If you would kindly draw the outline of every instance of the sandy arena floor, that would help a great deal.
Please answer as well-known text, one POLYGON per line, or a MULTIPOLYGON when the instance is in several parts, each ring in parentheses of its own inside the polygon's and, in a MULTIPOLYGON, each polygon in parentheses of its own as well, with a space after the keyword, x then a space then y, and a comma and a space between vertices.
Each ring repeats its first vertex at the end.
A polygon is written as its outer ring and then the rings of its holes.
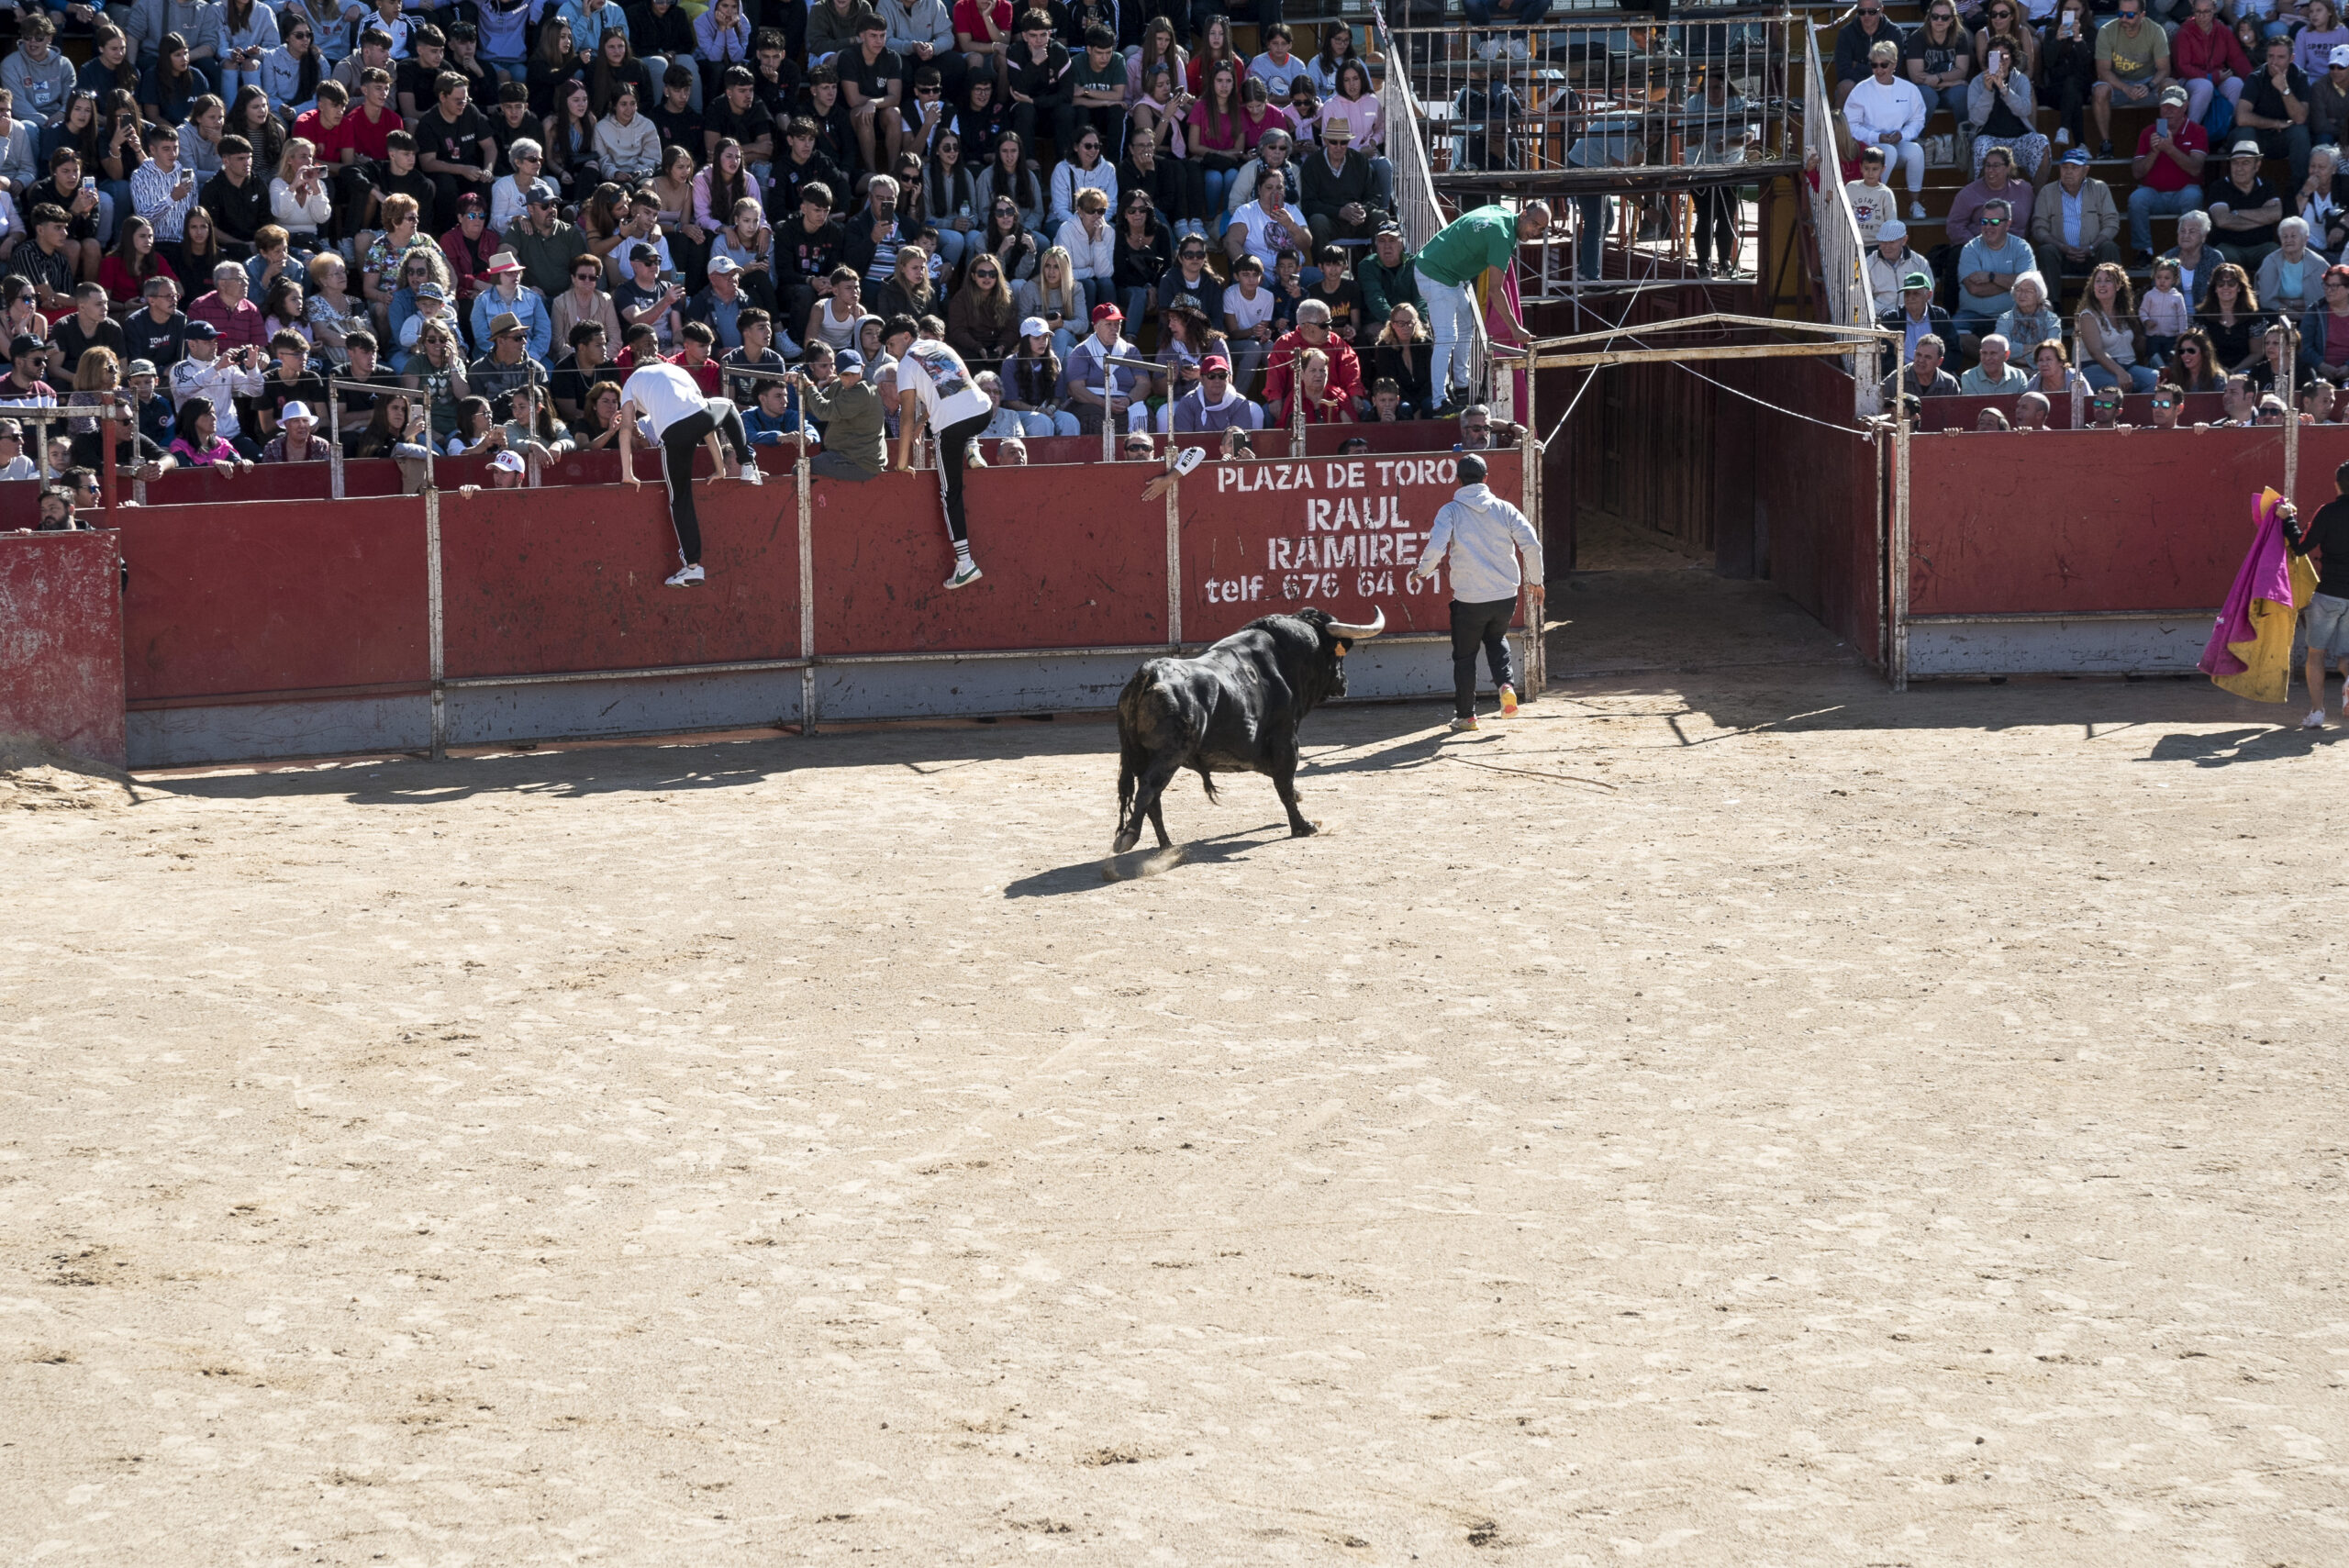
MULTIPOLYGON (((1882 690, 1812 632, 1708 669, 1577 678, 1510 726, 1447 740, 1436 705, 1330 710, 1311 720, 1307 805, 1331 830, 1291 842, 1265 783, 1169 792, 1184 862, 1105 882, 1115 779, 1107 725, 1008 723, 142 781, 137 800, 0 816, 0 1435, 7 1562, 442 1564, 1096 1562, 1145 1563, 2336 1564, 2349 1558, 2349 1303, 2343 1272, 2342 729, 2310 739, 2197 682, 1882 690)), ((1569 628, 1555 669, 1608 662, 1569 628)))

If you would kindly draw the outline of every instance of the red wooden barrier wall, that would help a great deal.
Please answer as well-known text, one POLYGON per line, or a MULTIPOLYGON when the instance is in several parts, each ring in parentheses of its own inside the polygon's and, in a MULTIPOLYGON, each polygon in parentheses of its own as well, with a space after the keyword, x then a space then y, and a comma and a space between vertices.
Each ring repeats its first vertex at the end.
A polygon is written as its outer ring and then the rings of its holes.
POLYGON ((425 540, 419 500, 394 497, 348 500, 328 506, 295 502, 120 508, 115 514, 130 577, 125 606, 128 688, 133 703, 284 692, 396 688, 429 679, 425 540))
POLYGON ((973 551, 986 574, 978 583, 950 594, 942 587, 953 566, 936 473, 885 474, 861 484, 818 480, 812 494, 818 650, 823 655, 1111 646, 1166 641, 1166 534, 1163 501, 1141 502, 1140 492, 1161 464, 1097 464, 1093 466, 985 471, 965 483, 965 508, 973 551))
MULTIPOLYGON (((1917 437, 1912 443, 1910 611, 1916 615, 2212 609, 2223 600, 2247 547, 2251 502, 2264 484, 2281 485, 2283 430, 2263 428, 2201 431, 2091 431, 1917 437)), ((2333 471, 2349 454, 2349 428, 2320 425, 2300 430, 2299 503, 2305 516, 2333 496, 2333 471)))
MULTIPOLYGON (((1399 457, 1368 455, 1206 464, 1185 481, 1182 493, 1185 641, 1213 641, 1258 617, 1311 604, 1346 621, 1367 621, 1382 607, 1393 632, 1428 632, 1449 628, 1449 568, 1415 594, 1405 579, 1436 513, 1457 489, 1454 457, 1446 453, 1399 457)), ((1485 453, 1494 491, 1513 502, 1521 498, 1521 455, 1510 450, 1485 453)))
MULTIPOLYGON (((772 475, 758 488, 731 484, 696 486, 709 582, 693 592, 667 589, 662 582, 679 564, 664 486, 656 479, 633 491, 618 486, 441 494, 446 673, 451 677, 620 669, 795 657, 800 652, 796 502, 789 476, 772 475)), ((421 528, 422 504, 408 504, 421 528)))
POLYGON ((22 734, 46 740, 81 756, 123 767, 127 762, 119 539, 112 531, 0 535, 0 734, 22 734))

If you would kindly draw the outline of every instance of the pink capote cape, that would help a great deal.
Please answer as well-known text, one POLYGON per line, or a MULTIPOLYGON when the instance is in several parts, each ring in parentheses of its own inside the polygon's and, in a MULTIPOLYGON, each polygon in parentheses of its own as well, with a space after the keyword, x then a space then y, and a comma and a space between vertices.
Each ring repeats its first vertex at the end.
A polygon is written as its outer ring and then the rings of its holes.
POLYGON ((2254 536, 2199 664, 2221 688, 2256 701, 2281 703, 2288 699, 2291 651, 2297 611, 2306 606, 2313 591, 2316 574, 2305 558, 2291 555, 2277 512, 2283 499, 2274 489, 2264 489, 2254 504, 2254 536))

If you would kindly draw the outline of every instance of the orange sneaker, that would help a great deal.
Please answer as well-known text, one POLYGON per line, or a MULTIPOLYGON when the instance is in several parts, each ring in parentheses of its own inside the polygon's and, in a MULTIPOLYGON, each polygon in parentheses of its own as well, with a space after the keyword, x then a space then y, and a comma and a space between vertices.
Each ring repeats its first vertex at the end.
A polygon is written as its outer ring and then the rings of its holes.
POLYGON ((1519 700, 1513 685, 1504 684, 1499 687, 1500 715, 1505 717, 1515 717, 1519 709, 1519 700))

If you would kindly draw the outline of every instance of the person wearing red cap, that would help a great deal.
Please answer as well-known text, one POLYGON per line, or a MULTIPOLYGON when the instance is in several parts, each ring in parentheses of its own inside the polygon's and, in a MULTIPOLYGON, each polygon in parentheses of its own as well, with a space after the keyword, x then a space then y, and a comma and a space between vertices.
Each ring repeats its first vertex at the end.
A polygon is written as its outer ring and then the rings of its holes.
POLYGON ((1124 427, 1138 429, 1136 394, 1141 373, 1105 362, 1111 358, 1138 358, 1138 350, 1121 336, 1123 314, 1117 305, 1104 302, 1091 312, 1092 334, 1072 347, 1064 361, 1059 391, 1066 406, 1075 415, 1083 434, 1098 435, 1105 415, 1124 427))

